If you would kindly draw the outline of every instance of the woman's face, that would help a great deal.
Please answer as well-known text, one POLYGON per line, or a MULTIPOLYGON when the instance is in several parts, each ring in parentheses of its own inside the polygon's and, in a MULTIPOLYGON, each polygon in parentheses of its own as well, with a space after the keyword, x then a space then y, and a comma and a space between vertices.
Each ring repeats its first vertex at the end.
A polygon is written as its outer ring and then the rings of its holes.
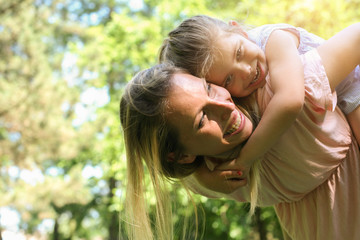
POLYGON ((214 156, 230 150, 242 143, 249 137, 253 129, 253 124, 234 104, 228 91, 222 87, 206 83, 205 79, 200 79, 188 74, 178 73, 173 76, 173 86, 168 99, 169 107, 168 120, 179 132, 180 141, 184 147, 184 153, 190 155, 195 155, 214 156))

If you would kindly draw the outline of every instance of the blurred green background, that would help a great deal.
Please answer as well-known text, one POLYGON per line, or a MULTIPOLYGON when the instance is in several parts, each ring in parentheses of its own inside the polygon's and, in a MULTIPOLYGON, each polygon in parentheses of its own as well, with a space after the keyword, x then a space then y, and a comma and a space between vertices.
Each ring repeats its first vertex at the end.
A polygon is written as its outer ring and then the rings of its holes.
MULTIPOLYGON (((197 14, 205 14, 226 20, 236 20, 252 26, 283 22, 304 28, 324 38, 328 38, 343 28, 360 20, 360 0, 303 0, 299 1, 285 0, 230 0, 224 1, 206 0, 33 0, 0 0, 0 182, 0 240, 15 239, 52 239, 57 240, 98 239, 127 239, 120 224, 119 215, 123 210, 122 204, 125 173, 125 156, 121 130, 118 118, 118 103, 124 86, 135 73, 156 63, 158 50, 165 35, 184 19, 197 14)), ((224 200, 210 200, 199 196, 194 199, 203 209, 206 217, 203 239, 209 240, 222 239, 283 239, 273 208, 260 208, 252 218, 247 215, 248 205, 224 200)), ((192 212, 184 191, 175 184, 173 190, 177 208, 174 224, 181 227, 183 217, 192 212)), ((149 192, 149 202, 153 203, 153 195, 149 192)))

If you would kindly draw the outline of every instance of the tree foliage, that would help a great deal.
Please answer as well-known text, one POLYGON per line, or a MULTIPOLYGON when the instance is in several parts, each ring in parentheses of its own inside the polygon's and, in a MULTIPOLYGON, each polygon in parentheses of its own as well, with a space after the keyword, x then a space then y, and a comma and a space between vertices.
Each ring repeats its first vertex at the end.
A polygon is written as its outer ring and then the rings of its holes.
MULTIPOLYGON (((251 26, 283 22, 302 27, 326 39, 359 19, 359 0, 345 1, 307 0, 303 1, 287 0, 232 0, 226 1, 204 0, 145 0, 141 1, 107 0, 0 0, 0 157, 1 163, 0 174, 0 209, 8 208, 20 213, 19 231, 32 235, 37 235, 45 221, 50 221, 52 226, 42 233, 53 239, 126 239, 125 233, 119 229, 119 215, 123 210, 122 201, 126 168, 124 147, 118 117, 118 106, 123 87, 135 73, 157 63, 158 50, 164 37, 185 18, 199 14, 214 16, 227 21, 233 19, 251 26), (100 99, 98 92, 104 93, 100 99)), ((195 195, 196 202, 205 212, 203 239, 282 239, 281 230, 272 207, 259 209, 253 218, 247 215, 248 205, 226 200, 211 200, 195 195)), ((185 198, 183 190, 173 185, 177 213, 173 223, 181 227, 186 216, 191 219, 191 203, 185 198)), ((1 223, 8 217, 0 214, 1 223)), ((153 197, 149 191, 149 203, 153 197)), ((8 227, 0 225, 0 231, 8 227)))

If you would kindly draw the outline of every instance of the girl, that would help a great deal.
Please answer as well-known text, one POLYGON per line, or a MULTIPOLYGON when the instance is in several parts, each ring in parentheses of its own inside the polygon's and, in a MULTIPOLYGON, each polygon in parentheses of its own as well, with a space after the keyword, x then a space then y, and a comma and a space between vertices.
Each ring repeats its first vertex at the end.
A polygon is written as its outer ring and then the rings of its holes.
MULTIPOLYGON (((248 96, 260 87, 264 86, 266 80, 271 81, 271 85, 274 91, 274 96, 265 111, 259 124, 251 137, 243 147, 237 160, 238 165, 242 167, 243 173, 247 174, 251 165, 272 147, 295 120, 303 105, 304 97, 303 70, 299 55, 319 46, 324 40, 300 28, 296 28, 286 24, 268 25, 257 28, 246 33, 232 20, 229 25, 219 20, 206 16, 196 16, 186 20, 170 33, 168 38, 164 42, 160 52, 160 61, 172 61, 177 66, 186 69, 191 73, 199 77, 204 77, 210 82, 227 88, 233 97, 244 97, 248 96)), ((359 143, 360 141, 360 108, 358 108, 360 101, 360 71, 358 67, 336 90, 340 93, 339 100, 341 109, 347 114, 349 122, 359 143)), ((218 159, 206 158, 206 162, 211 171, 215 166, 214 162, 218 159)))

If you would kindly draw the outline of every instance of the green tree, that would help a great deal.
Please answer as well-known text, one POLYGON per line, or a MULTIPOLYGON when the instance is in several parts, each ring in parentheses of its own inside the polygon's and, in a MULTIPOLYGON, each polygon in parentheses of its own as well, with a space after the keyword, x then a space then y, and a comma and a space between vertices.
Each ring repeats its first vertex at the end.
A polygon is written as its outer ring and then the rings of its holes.
MULTIPOLYGON (((49 237, 53 239, 92 239, 96 237, 103 239, 127 239, 121 227, 118 216, 123 210, 122 201, 126 168, 124 147, 118 117, 118 107, 122 89, 135 73, 156 64, 159 47, 165 35, 184 19, 197 14, 207 14, 227 21, 233 19, 254 26, 270 23, 286 22, 306 29, 325 38, 330 37, 336 32, 359 19, 359 1, 335 1, 315 0, 311 1, 277 0, 266 1, 260 0, 225 1, 205 0, 142 0, 139 6, 134 6, 132 1, 115 0, 0 0, 0 156, 1 164, 0 192, 1 196, 0 207, 11 207, 21 214, 20 228, 32 235, 44 219, 53 219, 54 227, 49 237), (106 92, 108 100, 101 104, 99 100, 91 103, 92 92, 106 92), (24 173, 37 174, 34 182, 24 181, 24 173), (97 169, 99 175, 91 175, 89 179, 82 176, 90 169, 97 169)), ((272 208, 260 208, 252 218, 247 215, 248 205, 222 199, 212 200, 196 195, 195 200, 205 214, 203 239, 282 239, 280 227, 272 208)), ((193 217, 190 202, 184 196, 184 190, 173 184, 174 200, 177 212, 173 223, 180 227, 193 217)), ((151 215, 154 198, 150 190, 149 197, 151 215)))
POLYGON ((61 13, 58 9, 65 1, 41 1, 20 0, 16 1, 0 1, 0 42, 0 104, 0 147, 1 169, 0 191, 2 196, 0 206, 10 207, 18 211, 21 217, 21 229, 30 234, 37 231, 37 227, 44 218, 56 219, 59 215, 56 209, 73 204, 85 205, 92 199, 89 190, 81 177, 81 165, 78 161, 82 152, 91 147, 95 127, 88 124, 77 126, 73 125, 76 118, 75 109, 80 100, 80 88, 74 87, 69 87, 69 82, 65 79, 62 66, 67 43, 75 37, 81 37, 82 28, 78 22, 62 21, 61 13), (73 167, 61 168, 60 162, 71 162, 73 167), (59 175, 53 177, 50 169, 56 169, 59 175), (24 181, 23 176, 27 173, 33 176, 24 181))

